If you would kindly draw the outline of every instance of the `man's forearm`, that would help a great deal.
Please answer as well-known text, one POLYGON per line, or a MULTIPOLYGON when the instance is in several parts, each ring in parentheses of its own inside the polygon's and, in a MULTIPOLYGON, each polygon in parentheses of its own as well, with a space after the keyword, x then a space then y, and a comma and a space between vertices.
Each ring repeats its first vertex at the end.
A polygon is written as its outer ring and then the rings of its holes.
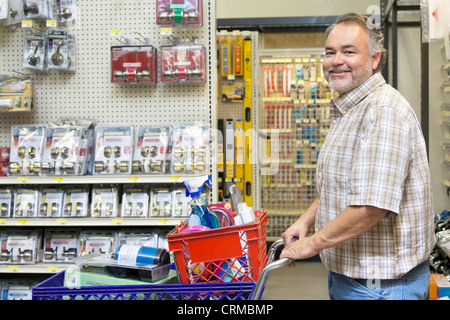
POLYGON ((324 249, 333 247, 350 239, 354 238, 368 230, 385 216, 388 210, 386 210, 370 206, 350 206, 345 209, 338 217, 327 225, 321 230, 314 234, 311 238, 311 243, 313 250, 319 252, 324 249))

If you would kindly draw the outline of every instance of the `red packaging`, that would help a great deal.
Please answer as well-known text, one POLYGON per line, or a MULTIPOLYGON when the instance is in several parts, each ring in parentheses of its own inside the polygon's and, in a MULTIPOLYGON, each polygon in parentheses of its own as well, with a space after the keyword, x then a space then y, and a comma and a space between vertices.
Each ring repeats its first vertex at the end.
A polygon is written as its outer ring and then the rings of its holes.
POLYGON ((157 84, 157 54, 156 50, 153 46, 150 45, 146 46, 111 46, 111 82, 115 83, 136 84, 138 83, 157 84))
POLYGON ((203 45, 194 44, 192 45, 181 45, 165 46, 161 47, 161 82, 168 82, 172 83, 183 82, 187 82, 198 83, 206 81, 206 52, 203 45))
POLYGON ((157 0, 156 3, 156 21, 157 25, 168 26, 177 26, 181 25, 188 26, 203 26, 203 9, 202 0, 157 0))

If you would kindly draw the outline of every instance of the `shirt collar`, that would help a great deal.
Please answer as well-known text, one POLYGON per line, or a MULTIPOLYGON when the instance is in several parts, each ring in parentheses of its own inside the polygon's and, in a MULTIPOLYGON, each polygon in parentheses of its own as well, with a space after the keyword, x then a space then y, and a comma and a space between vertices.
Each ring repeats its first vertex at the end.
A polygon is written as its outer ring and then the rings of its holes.
POLYGON ((369 94, 377 88, 386 83, 384 78, 379 71, 369 78, 358 87, 333 99, 333 103, 339 111, 343 114, 347 113, 350 109, 356 105, 362 100, 369 94))

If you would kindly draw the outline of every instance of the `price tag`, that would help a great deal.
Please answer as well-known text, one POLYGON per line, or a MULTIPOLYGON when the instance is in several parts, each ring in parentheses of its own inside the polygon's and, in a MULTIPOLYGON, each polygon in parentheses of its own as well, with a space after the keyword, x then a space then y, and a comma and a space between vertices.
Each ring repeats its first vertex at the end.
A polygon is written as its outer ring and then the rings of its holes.
POLYGON ((139 179, 139 177, 129 177, 128 179, 131 181, 138 181, 139 179))
POLYGON ((157 219, 158 223, 164 223, 164 224, 168 223, 169 220, 167 219, 158 219, 158 221, 157 219))
POLYGON ((58 267, 54 266, 49 266, 48 265, 47 270, 53 272, 57 272, 58 271, 58 267))
POLYGON ((57 21, 55 20, 46 20, 46 27, 53 28, 53 27, 57 27, 57 21))
POLYGON ((115 37, 119 37, 121 34, 121 30, 119 29, 114 29, 110 31, 111 36, 115 37))
POLYGON ((10 271, 16 272, 19 271, 19 267, 17 266, 9 266, 8 269, 10 271))
POLYGON ((55 177, 54 176, 53 181, 58 182, 63 182, 64 178, 62 177, 55 177))
POLYGON ((23 20, 21 24, 23 28, 31 28, 33 25, 32 21, 30 20, 23 20))
POLYGON ((17 222, 23 224, 25 224, 29 221, 26 219, 18 219, 17 222))
POLYGON ((161 28, 160 31, 161 35, 171 35, 172 33, 172 28, 161 28))
POLYGON ((170 176, 170 180, 179 180, 182 178, 179 176, 170 176))
POLYGON ((17 180, 19 182, 28 182, 28 177, 18 177, 17 180))
POLYGON ((0 219, 0 224, 6 224, 7 220, 5 219, 0 219))
POLYGON ((112 223, 117 224, 122 224, 123 223, 123 219, 112 219, 112 223))
POLYGON ((67 219, 58 219, 57 218, 56 223, 61 224, 66 224, 67 223, 67 219))

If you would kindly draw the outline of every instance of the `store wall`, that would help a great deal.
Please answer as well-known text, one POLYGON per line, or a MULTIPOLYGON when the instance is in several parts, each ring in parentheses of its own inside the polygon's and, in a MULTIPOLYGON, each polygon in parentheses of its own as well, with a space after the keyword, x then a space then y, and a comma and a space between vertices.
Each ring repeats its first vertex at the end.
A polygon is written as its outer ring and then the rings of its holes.
POLYGON ((373 11, 367 12, 368 8, 374 5, 379 5, 380 1, 374 0, 361 0, 357 1, 353 0, 317 0, 313 1, 307 0, 280 0, 276 1, 270 0, 216 0, 217 19, 242 18, 280 17, 307 16, 335 16, 346 13, 350 11, 355 11, 361 13, 370 13, 373 11))

